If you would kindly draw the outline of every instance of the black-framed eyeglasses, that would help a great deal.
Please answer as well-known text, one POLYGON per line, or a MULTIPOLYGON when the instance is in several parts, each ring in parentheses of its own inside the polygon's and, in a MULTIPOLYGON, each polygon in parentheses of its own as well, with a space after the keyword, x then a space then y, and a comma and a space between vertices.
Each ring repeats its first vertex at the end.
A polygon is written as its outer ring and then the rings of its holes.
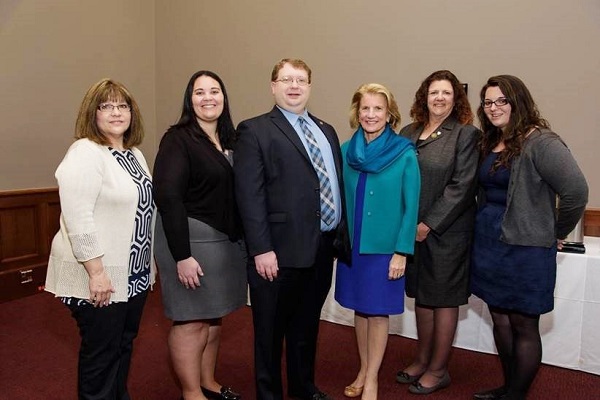
POLYGON ((108 103, 103 103, 98 106, 98 110, 102 111, 103 112, 112 112, 115 108, 119 110, 121 112, 127 112, 131 110, 131 106, 129 104, 125 103, 115 105, 108 103))
POLYGON ((503 106, 509 103, 508 99, 504 97, 500 97, 494 101, 487 99, 483 100, 481 103, 482 107, 486 108, 490 108, 493 104, 497 106, 498 107, 503 106))
POLYGON ((285 85, 290 85, 295 81, 300 86, 306 86, 310 83, 309 82, 308 78, 304 77, 303 77, 284 76, 279 79, 275 80, 275 82, 280 82, 284 84, 285 85))

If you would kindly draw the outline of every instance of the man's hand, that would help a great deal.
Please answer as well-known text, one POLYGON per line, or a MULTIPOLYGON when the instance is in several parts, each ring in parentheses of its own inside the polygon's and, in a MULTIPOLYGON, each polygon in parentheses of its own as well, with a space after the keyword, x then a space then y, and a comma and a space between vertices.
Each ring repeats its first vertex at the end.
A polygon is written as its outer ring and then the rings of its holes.
POLYGON ((257 255, 254 258, 257 272, 263 279, 267 279, 272 282, 277 277, 278 267, 277 259, 276 255, 274 251, 269 252, 257 255))

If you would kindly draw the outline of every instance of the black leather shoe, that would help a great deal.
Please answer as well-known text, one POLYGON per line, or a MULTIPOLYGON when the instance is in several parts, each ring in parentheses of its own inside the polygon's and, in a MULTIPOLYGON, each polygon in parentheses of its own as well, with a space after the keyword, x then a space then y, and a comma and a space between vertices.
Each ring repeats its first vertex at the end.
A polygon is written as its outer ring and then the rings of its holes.
POLYGON ((474 399, 479 400, 489 400, 504 399, 506 396, 506 388, 503 386, 498 388, 490 390, 475 393, 473 397, 474 399))
POLYGON ((202 392, 207 399, 214 400, 241 400, 241 395, 235 392, 230 387, 222 386, 219 393, 210 390, 203 387, 200 388, 202 392))
POLYGON ((312 400, 332 400, 334 399, 328 396, 328 395, 324 393, 319 391, 319 392, 313 394, 310 398, 312 400))
POLYGON ((415 394, 423 394, 423 395, 432 393, 438 390, 443 389, 449 386, 451 382, 450 376, 447 371, 440 379, 437 384, 431 387, 425 387, 418 381, 414 383, 409 386, 409 392, 415 394))

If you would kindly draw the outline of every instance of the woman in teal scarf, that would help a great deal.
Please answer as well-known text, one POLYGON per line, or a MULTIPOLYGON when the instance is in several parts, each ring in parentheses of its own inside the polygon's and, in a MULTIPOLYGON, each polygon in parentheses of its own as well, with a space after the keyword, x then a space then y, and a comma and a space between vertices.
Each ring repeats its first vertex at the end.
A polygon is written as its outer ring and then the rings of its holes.
POLYGON ((361 366, 356 378, 344 391, 344 396, 371 400, 377 398, 378 374, 387 343, 389 315, 404 312, 404 271, 406 264, 406 255, 413 253, 416 232, 420 183, 420 176, 415 148, 409 140, 398 135, 393 130, 401 122, 397 104, 391 92, 381 84, 364 84, 355 91, 352 101, 350 120, 351 127, 356 130, 350 141, 343 144, 345 194, 348 226, 352 248, 352 256, 350 266, 340 261, 337 266, 335 298, 342 306, 356 311, 354 321, 361 366))

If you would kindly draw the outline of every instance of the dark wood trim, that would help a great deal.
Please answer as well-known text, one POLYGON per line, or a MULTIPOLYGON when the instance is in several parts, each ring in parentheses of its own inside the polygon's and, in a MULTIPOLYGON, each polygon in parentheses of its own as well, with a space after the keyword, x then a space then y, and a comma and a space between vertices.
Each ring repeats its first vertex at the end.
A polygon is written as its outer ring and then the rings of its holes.
POLYGON ((584 236, 591 236, 600 237, 600 208, 589 208, 585 210, 584 221, 584 236))
POLYGON ((0 191, 0 302, 6 301, 37 293, 43 291, 51 242, 59 228, 60 208, 60 202, 57 188, 43 188, 8 191, 0 191))

